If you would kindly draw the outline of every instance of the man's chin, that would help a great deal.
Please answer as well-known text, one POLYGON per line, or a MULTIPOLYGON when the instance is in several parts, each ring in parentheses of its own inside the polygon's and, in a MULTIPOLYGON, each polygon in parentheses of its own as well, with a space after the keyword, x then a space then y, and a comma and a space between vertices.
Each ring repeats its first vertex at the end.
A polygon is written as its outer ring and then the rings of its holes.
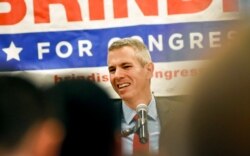
POLYGON ((119 94, 120 98, 124 100, 126 99, 126 95, 122 94, 119 94))
POLYGON ((120 98, 125 101, 130 100, 132 97, 130 94, 126 93, 122 94, 119 94, 120 98))

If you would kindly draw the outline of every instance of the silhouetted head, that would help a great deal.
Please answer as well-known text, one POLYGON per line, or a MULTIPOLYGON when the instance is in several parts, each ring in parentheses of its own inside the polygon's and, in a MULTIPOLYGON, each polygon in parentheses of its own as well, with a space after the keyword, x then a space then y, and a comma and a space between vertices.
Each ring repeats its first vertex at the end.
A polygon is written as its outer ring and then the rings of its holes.
POLYGON ((54 103, 56 103, 58 108, 62 110, 61 120, 65 126, 66 134, 62 146, 60 154, 62 156, 78 155, 82 153, 89 153, 92 155, 103 155, 110 156, 114 154, 115 142, 115 135, 118 131, 119 127, 118 120, 115 107, 108 94, 99 86, 93 82, 86 80, 67 80, 59 83, 49 89, 48 93, 54 103))
POLYGON ((39 123, 45 119, 47 115, 46 108, 44 101, 42 92, 33 84, 27 80, 19 77, 9 76, 0 76, 0 147, 4 148, 9 150, 18 146, 27 132, 35 125, 39 123))

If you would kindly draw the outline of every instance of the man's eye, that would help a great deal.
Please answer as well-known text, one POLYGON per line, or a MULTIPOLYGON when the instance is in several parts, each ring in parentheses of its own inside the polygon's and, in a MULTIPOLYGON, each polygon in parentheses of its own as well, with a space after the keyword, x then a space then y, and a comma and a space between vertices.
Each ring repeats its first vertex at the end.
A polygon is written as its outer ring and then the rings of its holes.
POLYGON ((114 73, 115 71, 115 69, 109 69, 109 73, 114 73))
POLYGON ((125 69, 132 67, 130 66, 124 66, 125 69))

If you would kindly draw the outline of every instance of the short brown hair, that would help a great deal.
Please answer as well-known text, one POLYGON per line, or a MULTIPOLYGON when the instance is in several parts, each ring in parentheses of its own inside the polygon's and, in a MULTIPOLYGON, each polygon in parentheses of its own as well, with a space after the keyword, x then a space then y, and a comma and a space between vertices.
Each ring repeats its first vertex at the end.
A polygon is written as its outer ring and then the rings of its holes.
POLYGON ((112 43, 108 49, 109 53, 110 52, 116 49, 119 49, 126 46, 131 47, 135 50, 135 54, 138 59, 138 60, 141 64, 143 66, 148 63, 152 62, 152 60, 148 49, 145 44, 137 39, 131 38, 124 38, 119 40, 118 40, 112 43))

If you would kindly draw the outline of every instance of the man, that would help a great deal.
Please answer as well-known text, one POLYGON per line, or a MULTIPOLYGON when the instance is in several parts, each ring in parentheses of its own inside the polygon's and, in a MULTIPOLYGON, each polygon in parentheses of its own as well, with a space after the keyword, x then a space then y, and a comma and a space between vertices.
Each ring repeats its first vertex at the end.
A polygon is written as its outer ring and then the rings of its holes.
MULTIPOLYGON (((157 154, 159 149, 159 135, 162 127, 166 127, 162 125, 171 123, 171 115, 172 109, 171 105, 177 105, 178 101, 176 97, 166 98, 157 98, 153 96, 150 86, 154 70, 154 65, 152 61, 148 50, 144 44, 138 40, 130 38, 125 38, 119 40, 112 43, 108 50, 108 56, 107 60, 108 68, 110 76, 110 81, 113 88, 120 97, 122 101, 119 104, 121 112, 121 124, 122 131, 134 127, 137 122, 133 119, 136 114, 136 109, 137 105, 142 104, 146 104, 148 108, 148 113, 149 149, 149 153, 153 154, 157 154)), ((135 135, 131 134, 122 138, 122 151, 124 155, 132 155, 135 149, 133 140, 135 135)))
POLYGON ((42 91, 37 88, 31 83, 23 78, 10 76, 0 76, 0 143, 0 155, 3 156, 57 156, 57 151, 60 145, 62 134, 60 124, 51 118, 50 117, 50 111, 46 102, 45 101, 42 91))

